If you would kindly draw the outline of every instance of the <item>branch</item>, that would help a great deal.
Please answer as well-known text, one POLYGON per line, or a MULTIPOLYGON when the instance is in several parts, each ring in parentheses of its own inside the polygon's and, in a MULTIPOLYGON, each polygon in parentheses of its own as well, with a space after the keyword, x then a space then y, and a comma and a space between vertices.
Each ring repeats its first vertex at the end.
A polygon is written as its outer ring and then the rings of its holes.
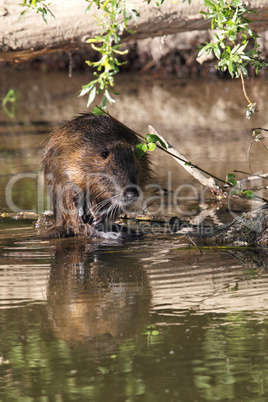
MULTIPOLYGON (((238 170, 234 170, 235 173, 239 173, 249 176, 244 179, 242 179, 239 181, 237 181, 237 186, 241 188, 245 188, 245 186, 243 186, 247 183, 250 183, 251 187, 252 190, 253 188, 254 187, 252 187, 254 183, 252 182, 257 181, 264 180, 268 180, 268 173, 262 174, 255 174, 242 171, 238 170)), ((256 189, 254 188, 254 191, 257 191, 261 189, 267 189, 267 186, 262 186, 264 187, 258 188, 256 186, 256 189)))
POLYGON ((193 166, 186 156, 182 154, 178 151, 170 144, 167 141, 162 135, 160 135, 158 131, 151 126, 149 124, 148 129, 150 134, 154 134, 158 136, 166 145, 168 151, 171 156, 186 170, 196 179, 203 185, 206 186, 211 189, 217 189, 218 191, 218 186, 215 179, 211 177, 211 176, 207 178, 199 169, 193 166))

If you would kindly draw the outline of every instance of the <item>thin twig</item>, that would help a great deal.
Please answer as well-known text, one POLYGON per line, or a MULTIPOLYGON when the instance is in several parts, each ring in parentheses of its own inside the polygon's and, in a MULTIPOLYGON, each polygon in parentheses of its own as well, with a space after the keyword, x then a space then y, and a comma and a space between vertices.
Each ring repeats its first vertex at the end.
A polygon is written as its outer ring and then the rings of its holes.
POLYGON ((252 145, 255 141, 256 140, 252 140, 250 143, 247 154, 248 156, 248 161, 249 169, 251 174, 253 173, 252 171, 250 159, 250 153, 252 145))
POLYGON ((194 241, 189 235, 186 236, 190 241, 198 250, 201 256, 203 253, 203 252, 194 241))
POLYGON ((256 139, 252 140, 249 146, 248 151, 248 159, 249 169, 252 175, 252 172, 250 160, 250 154, 251 148, 253 143, 258 141, 263 146, 266 151, 268 151, 267 147, 260 138, 258 139, 256 139))
POLYGON ((261 127, 257 128, 252 128, 252 131, 259 130, 267 131, 268 133, 268 129, 260 128, 261 127))
MULTIPOLYGON (((255 176, 256 178, 260 178, 268 180, 268 173, 264 175, 262 175, 254 174, 238 170, 233 170, 233 172, 238 173, 244 174, 250 176, 252 176, 254 180, 255 176)), ((253 180, 248 178, 247 178, 246 180, 253 180)))
POLYGON ((244 95, 247 100, 249 104, 253 104, 252 103, 249 99, 246 92, 244 81, 243 74, 241 70, 242 69, 239 69, 241 81, 242 83, 242 87, 244 95))
POLYGON ((73 66, 73 62, 72 53, 70 50, 68 54, 69 58, 69 63, 68 74, 69 78, 72 78, 73 66))
POLYGON ((258 142, 259 141, 266 151, 268 151, 267 147, 260 138, 259 140, 258 138, 258 142))

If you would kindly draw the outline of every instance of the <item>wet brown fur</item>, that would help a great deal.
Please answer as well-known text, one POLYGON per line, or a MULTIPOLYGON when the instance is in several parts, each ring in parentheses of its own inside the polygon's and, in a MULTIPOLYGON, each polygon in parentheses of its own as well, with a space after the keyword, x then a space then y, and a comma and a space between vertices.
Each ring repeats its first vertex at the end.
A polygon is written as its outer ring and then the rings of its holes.
POLYGON ((96 116, 92 114, 83 114, 61 126, 52 133, 46 146, 43 161, 44 174, 55 216, 55 223, 48 235, 55 237, 61 237, 84 234, 95 236, 100 234, 99 227, 113 221, 127 204, 135 200, 137 194, 135 188, 143 189, 150 178, 150 169, 147 154, 137 160, 135 153, 135 147, 140 141, 134 132, 113 118, 107 115, 96 116))

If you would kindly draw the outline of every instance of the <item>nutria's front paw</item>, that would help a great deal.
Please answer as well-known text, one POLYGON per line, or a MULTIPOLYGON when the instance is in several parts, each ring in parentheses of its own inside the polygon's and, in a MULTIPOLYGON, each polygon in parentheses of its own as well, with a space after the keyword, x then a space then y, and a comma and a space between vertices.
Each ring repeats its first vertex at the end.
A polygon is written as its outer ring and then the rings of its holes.
POLYGON ((92 237, 102 238, 105 239, 115 241, 125 241, 130 240, 137 239, 141 237, 141 234, 128 227, 122 226, 114 223, 104 227, 101 225, 97 225, 92 231, 92 237))

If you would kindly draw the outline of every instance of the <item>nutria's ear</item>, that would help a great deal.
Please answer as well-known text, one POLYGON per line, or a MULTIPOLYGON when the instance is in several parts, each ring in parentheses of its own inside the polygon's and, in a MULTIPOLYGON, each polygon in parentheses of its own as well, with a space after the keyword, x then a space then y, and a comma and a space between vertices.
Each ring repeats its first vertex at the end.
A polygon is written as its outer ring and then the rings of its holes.
POLYGON ((104 148, 101 153, 101 157, 104 159, 105 159, 109 156, 110 152, 107 148, 104 148))

